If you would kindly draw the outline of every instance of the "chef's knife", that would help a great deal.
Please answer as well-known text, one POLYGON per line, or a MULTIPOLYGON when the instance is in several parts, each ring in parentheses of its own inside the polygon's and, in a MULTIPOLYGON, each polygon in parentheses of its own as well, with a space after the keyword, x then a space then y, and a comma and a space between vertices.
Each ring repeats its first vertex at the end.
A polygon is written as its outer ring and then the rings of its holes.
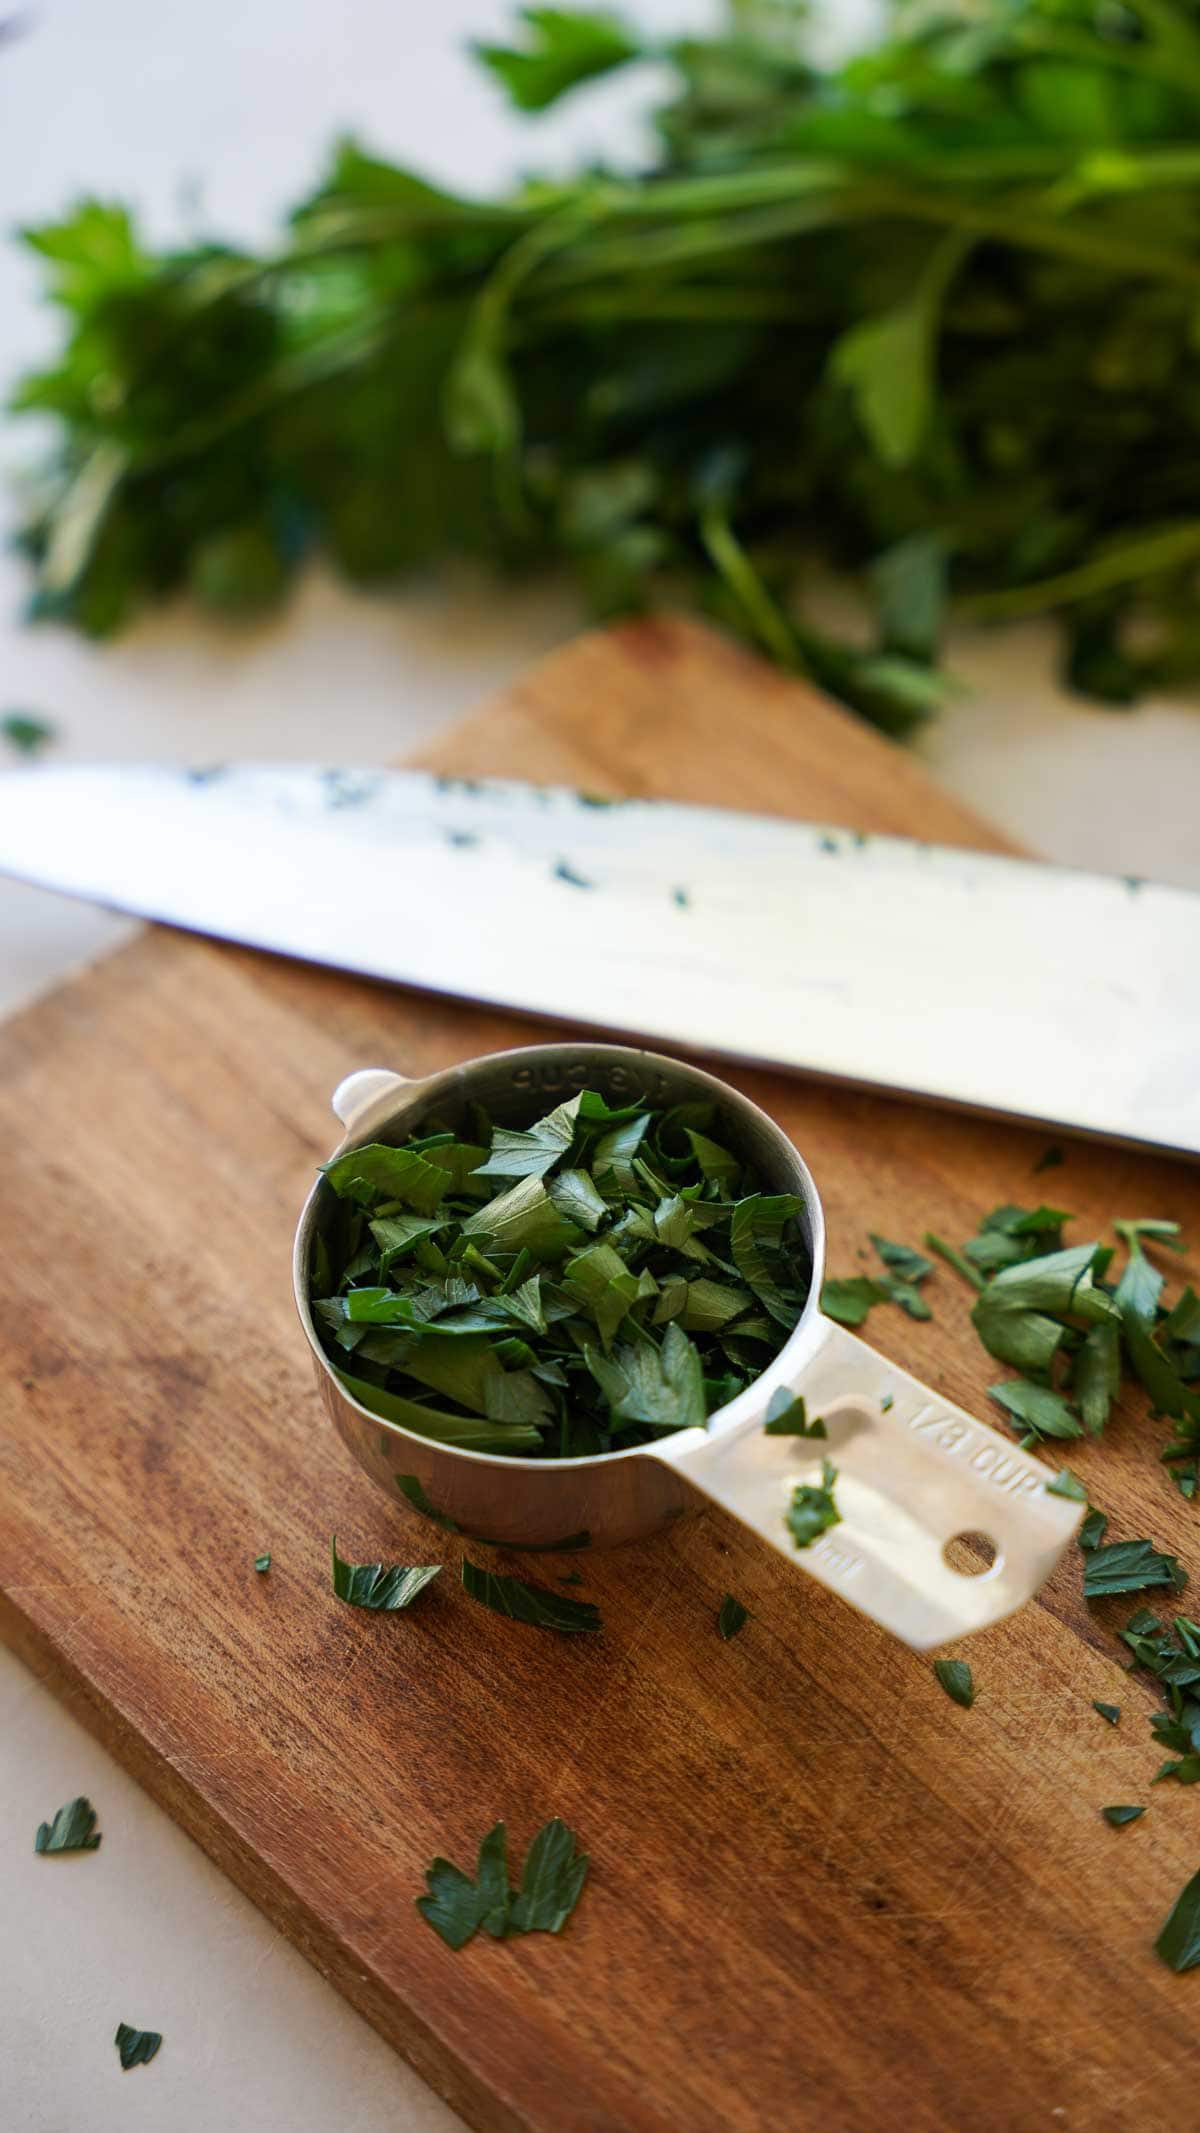
POLYGON ((14 772, 0 779, 0 872, 186 928, 365 974, 702 1052, 760 1062, 1190 1153, 1200 1152, 1200 896, 1184 890, 823 826, 653 801, 601 802, 568 790, 398 772, 265 765, 189 771, 160 767, 65 767, 14 772))

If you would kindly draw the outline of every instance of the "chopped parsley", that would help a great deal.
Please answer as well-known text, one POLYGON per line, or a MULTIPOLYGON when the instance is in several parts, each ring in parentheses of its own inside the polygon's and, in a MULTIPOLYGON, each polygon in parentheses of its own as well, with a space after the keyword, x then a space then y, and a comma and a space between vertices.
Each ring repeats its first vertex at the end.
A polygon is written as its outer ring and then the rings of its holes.
POLYGON ((834 1500, 833 1489, 838 1473, 827 1458, 822 1463, 821 1485, 799 1484, 794 1488, 786 1517, 786 1523, 797 1548, 809 1547, 824 1531, 842 1522, 834 1500))
POLYGON ((35 1835, 34 1848, 36 1854, 45 1854, 97 1850, 101 1843, 101 1834, 95 1831, 97 1815, 86 1797, 79 1796, 58 1809, 51 1822, 41 1822, 35 1835))
POLYGON ((480 1928, 495 1939, 536 1931, 559 1934, 577 1904, 587 1876, 589 1858, 577 1852, 576 1840, 564 1822, 554 1817, 535 1837, 527 1854, 519 1888, 514 1891, 509 1882, 505 1825, 497 1824, 481 1842, 474 1879, 442 1857, 436 1858, 425 1874, 429 1893, 417 1899, 417 1910, 453 1951, 461 1950, 480 1928))
POLYGON ((976 1694, 971 1667, 967 1662, 954 1659, 941 1659, 933 1662, 933 1673, 948 1697, 962 1708, 969 1709, 973 1704, 976 1694))
POLYGON ((138 2029, 121 2021, 116 2031, 114 2042, 118 2051, 122 2070, 128 2070, 136 2066, 149 2064, 157 2054, 163 2042, 162 2033, 138 2029))
POLYGON ((354 1565, 339 1558, 335 1537, 331 1541, 332 1589, 338 1598, 353 1606, 374 1611, 399 1611, 408 1608, 420 1593, 440 1572, 441 1565, 429 1565, 410 1568, 380 1564, 354 1565))
POLYGON ((566 1633, 599 1633, 603 1627, 600 1611, 593 1603, 575 1600, 510 1576, 505 1576, 483 1569, 464 1558, 461 1568, 462 1585, 469 1596, 494 1612, 516 1622, 566 1633))
POLYGON ((257 1573, 262 1574, 270 1571, 272 1559, 270 1553, 264 1553, 255 1558, 254 1568, 257 1573))
POLYGON ((1099 1701, 1093 1701, 1092 1707, 1110 1726, 1115 1726, 1120 1722, 1121 1711, 1119 1706, 1099 1701))
POLYGON ((764 1428, 764 1434, 819 1439, 828 1437, 824 1421, 818 1416, 809 1424, 805 1401, 802 1395, 793 1395, 786 1387, 779 1387, 773 1395, 768 1406, 764 1428))
POLYGON ((24 755, 33 756, 42 752, 55 738, 55 728, 37 715, 21 711, 10 711, 0 716, 0 733, 11 748, 24 755))
POLYGON ((1147 1811, 1143 1806, 1133 1805, 1114 1805, 1101 1808, 1100 1812, 1102 1817, 1110 1826, 1118 1828, 1125 1826, 1140 1818, 1147 1811))
POLYGON ((1166 1965, 1178 1973, 1186 1971, 1200 1963, 1200 1871, 1187 1882, 1179 1894, 1155 1943, 1155 1951, 1166 1965))
POLYGON ((1159 1587, 1181 1590, 1187 1584, 1187 1576, 1174 1556, 1161 1553, 1149 1539, 1136 1539, 1099 1545, 1088 1551, 1085 1561, 1083 1579, 1083 1594, 1088 1599, 1159 1587))
MULTIPOLYGON (((441 1443, 491 1453, 567 1459, 632 1448, 705 1421, 760 1375, 796 1326, 812 1274, 798 1196, 768 1193, 730 1138, 730 1124, 717 1104, 691 1101, 664 1109, 639 1099, 615 1106, 586 1089, 542 1114, 494 1121, 475 1108, 429 1116, 399 1147, 376 1142, 344 1152, 324 1168, 328 1192, 309 1276, 318 1335, 347 1392, 381 1418, 441 1443)), ((411 1476, 396 1481, 421 1509, 411 1476)))
POLYGON ((722 1600, 717 1618, 717 1626, 720 1637, 727 1642, 738 1634, 749 1618, 748 1610, 733 1595, 726 1593, 722 1600))

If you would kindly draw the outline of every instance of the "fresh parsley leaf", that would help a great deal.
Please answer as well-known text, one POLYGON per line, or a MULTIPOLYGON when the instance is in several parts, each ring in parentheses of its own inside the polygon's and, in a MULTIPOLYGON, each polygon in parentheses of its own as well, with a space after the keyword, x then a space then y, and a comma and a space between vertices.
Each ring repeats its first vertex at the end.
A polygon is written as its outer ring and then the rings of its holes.
POLYGON ((1077 1538, 1079 1549, 1085 1553, 1091 1552, 1100 1546, 1109 1523, 1107 1515, 1097 1509, 1091 1509, 1082 1521, 1077 1538))
POLYGON ((1180 1892, 1155 1943, 1155 1951, 1166 1965, 1179 1974, 1200 1963, 1200 1873, 1196 1873, 1180 1892))
POLYGON ((1064 1151, 1059 1144, 1049 1144, 1033 1166, 1033 1174, 1037 1175, 1053 1168, 1061 1166, 1065 1161, 1064 1151))
POLYGON ((717 1617, 718 1635, 727 1642, 739 1633, 749 1618, 748 1611, 733 1595, 726 1593, 723 1597, 717 1617))
POLYGON ((892 1273, 906 1283, 919 1284, 933 1271, 932 1262, 908 1246, 895 1243, 875 1233, 870 1233, 870 1239, 879 1257, 892 1273))
POLYGON ((18 711, 10 711, 0 716, 0 733, 13 749, 27 756, 39 754, 55 737, 55 729, 46 721, 30 713, 18 711))
POLYGON ((419 1912, 453 1951, 461 1949, 480 1928, 496 1939, 531 1931, 560 1932, 579 1900, 589 1867, 588 1857, 577 1853, 575 1838, 561 1819, 554 1818, 535 1836, 526 1857, 519 1891, 514 1892, 509 1885, 505 1826, 497 1823, 480 1844, 475 1880, 443 1858, 436 1858, 426 1873, 428 1893, 416 1900, 419 1912))
POLYGON ((806 1404, 803 1395, 793 1395, 787 1387, 779 1387, 772 1396, 767 1409, 763 1432, 768 1435, 793 1436, 821 1439, 827 1438, 827 1431, 823 1420, 816 1416, 810 1425, 807 1418, 806 1404))
POLYGON ((821 1291, 821 1308, 825 1315, 848 1327, 856 1327, 862 1324, 873 1306, 890 1300, 890 1293, 879 1280, 864 1276, 826 1280, 821 1291))
POLYGON ((1084 1567, 1083 1588, 1085 1599, 1164 1586, 1179 1591, 1187 1582, 1187 1577, 1175 1557, 1161 1553, 1147 1538, 1099 1545, 1088 1552, 1084 1567))
POLYGON ((969 1709, 973 1704, 976 1692, 971 1668, 967 1662, 951 1659, 941 1659, 933 1662, 934 1674, 949 1698, 964 1709, 969 1709))
POLYGON ((353 1606, 373 1611, 399 1611, 407 1608, 440 1571, 440 1564, 408 1568, 400 1566, 385 1567, 381 1563, 354 1565, 339 1558, 335 1536, 331 1542, 332 1564, 332 1588, 337 1597, 353 1606))
POLYGON ((1087 1491, 1084 1485, 1069 1468, 1063 1468, 1044 1484, 1048 1493, 1064 1497, 1075 1501, 1087 1503, 1088 1499, 1087 1491))
POLYGON ((469 1596, 498 1614, 521 1623, 566 1633, 598 1633, 604 1628, 599 1609, 592 1603, 574 1600, 545 1588, 531 1585, 514 1577, 504 1576, 480 1568, 464 1558, 461 1568, 462 1585, 469 1596))
POLYGON ((841 1522, 841 1514, 837 1509, 833 1494, 838 1472, 827 1458, 822 1463, 821 1485, 799 1484, 794 1487, 786 1517, 786 1523, 797 1548, 808 1547, 825 1531, 841 1522))
POLYGON ((444 1170, 413 1149, 369 1143, 342 1154, 322 1169, 324 1175, 337 1194, 367 1203, 374 1194, 401 1202, 427 1216, 437 1207, 448 1189, 449 1177, 444 1170))
POLYGON ((1110 1321, 1089 1327, 1075 1356, 1071 1377, 1072 1396, 1087 1430, 1092 1436, 1101 1434, 1107 1422, 1112 1402, 1119 1394, 1121 1371, 1121 1339, 1119 1327, 1110 1321))
POLYGON ((272 1559, 270 1553, 264 1553, 255 1558, 254 1568, 257 1573, 264 1574, 270 1571, 272 1559))
POLYGON ((136 2066, 149 2064, 159 2051, 163 2040, 161 2033, 136 2028, 121 2022, 116 2030, 114 2041, 118 2051, 122 2070, 128 2070, 136 2066))
POLYGON ((579 1900, 589 1867, 589 1858, 576 1852, 576 1840, 560 1818, 554 1818, 537 1834, 526 1856, 520 1889, 510 1902, 507 1931, 518 1933, 537 1931, 559 1933, 579 1900))
POLYGON ((1188 1786, 1200 1781, 1200 1753, 1191 1753, 1178 1760, 1165 1762, 1160 1767, 1151 1782, 1156 1783, 1166 1780, 1173 1780, 1188 1786))
POLYGON ((982 1291, 985 1285, 984 1277, 980 1270, 944 1239, 932 1232, 926 1232, 923 1241, 928 1249, 934 1252, 959 1273, 976 1289, 982 1291))
POLYGON ((1111 1826, 1118 1828, 1126 1826, 1141 1817, 1146 1811, 1145 1807, 1133 1805, 1104 1806, 1100 1811, 1102 1818, 1111 1826))
POLYGON ((79 1796, 57 1810, 51 1823, 41 1822, 35 1836, 34 1851, 41 1854, 94 1850, 100 1848, 101 1833, 94 1833, 97 1816, 86 1797, 79 1796))
POLYGON ((730 1250, 739 1274, 773 1319, 790 1329, 797 1322, 799 1299, 785 1239, 801 1211, 801 1200, 789 1194, 768 1195, 759 1193, 742 1198, 734 1207, 730 1230, 730 1250))
POLYGON ((1103 1702, 1093 1701, 1092 1708, 1105 1719, 1107 1723, 1114 1726, 1118 1724, 1121 1716, 1120 1707, 1103 1702))
MULTIPOLYGON (((473 1936, 487 1916, 492 1919, 496 1912, 496 1881, 499 1860, 507 1857, 504 1824, 498 1824, 481 1843, 478 1870, 481 1885, 440 1855, 425 1872, 429 1892, 415 1901, 419 1912, 453 1951, 461 1949, 473 1936)), ((507 1869, 505 1864, 503 1910, 506 1917, 508 1900, 507 1869)))
POLYGON ((1022 1425, 1023 1429, 1034 1438, 1072 1439, 1082 1437, 1082 1425, 1061 1396, 1050 1388, 1020 1378, 988 1386, 988 1394, 1022 1425))
POLYGON ((540 112, 580 84, 596 78, 642 55, 642 45, 615 14, 600 10, 590 11, 542 6, 523 6, 518 13, 526 35, 520 47, 477 43, 475 52, 506 90, 513 104, 521 111, 540 112))

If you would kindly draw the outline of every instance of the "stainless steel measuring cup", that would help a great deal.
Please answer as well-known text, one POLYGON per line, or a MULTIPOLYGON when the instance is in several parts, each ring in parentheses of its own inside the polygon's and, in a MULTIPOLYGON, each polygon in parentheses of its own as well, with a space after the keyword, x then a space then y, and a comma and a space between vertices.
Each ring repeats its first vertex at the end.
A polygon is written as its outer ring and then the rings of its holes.
POLYGON ((450 1121, 476 1101, 500 1124, 523 1125, 585 1086, 617 1104, 641 1097, 658 1106, 703 1099, 717 1108, 713 1136, 751 1162, 767 1191, 797 1194, 813 1270, 807 1303, 785 1346, 754 1383, 698 1427, 634 1449, 576 1459, 525 1459, 445 1447, 374 1415, 347 1393, 317 1337, 308 1297, 313 1241, 337 1203, 330 1187, 319 1179, 305 1204, 294 1243, 294 1289, 324 1404, 349 1450, 388 1495, 468 1537, 516 1549, 607 1547, 648 1536, 706 1496, 723 1506, 792 1562, 918 1650, 1001 1620, 1039 1590, 1076 1532, 1084 1507, 1047 1492, 1048 1468, 822 1315, 819 1304, 824 1261, 824 1213, 808 1167, 784 1134, 760 1108, 720 1079, 692 1065, 635 1048, 584 1042, 540 1045, 488 1055, 417 1081, 379 1068, 353 1073, 337 1087, 332 1103, 347 1132, 338 1151, 369 1141, 400 1142, 435 1117, 450 1121), (795 1483, 819 1480, 823 1454, 837 1467, 836 1500, 842 1521, 803 1551, 794 1546, 784 1518, 795 1483), (804 1396, 810 1416, 824 1418, 826 1440, 765 1435, 766 1407, 780 1386, 804 1396), (963 1549, 963 1536, 991 1543, 988 1548, 963 1549))

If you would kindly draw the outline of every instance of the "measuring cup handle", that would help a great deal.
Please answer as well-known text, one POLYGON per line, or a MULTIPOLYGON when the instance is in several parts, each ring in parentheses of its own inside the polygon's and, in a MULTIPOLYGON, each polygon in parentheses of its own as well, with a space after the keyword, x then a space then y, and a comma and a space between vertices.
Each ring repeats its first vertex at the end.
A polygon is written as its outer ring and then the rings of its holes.
POLYGON ((781 1382, 805 1400, 809 1422, 824 1421, 825 1438, 765 1433, 766 1407, 782 1380, 768 1372, 758 1411, 658 1445, 654 1452, 810 1575, 919 1651, 1004 1619, 1038 1591, 1077 1532, 1085 1506, 1046 1491, 1051 1470, 831 1321, 818 1319, 815 1344, 781 1382), (837 1469, 832 1491, 840 1520, 807 1547, 797 1549, 785 1520, 796 1484, 821 1484, 823 1459, 837 1469), (996 1558, 974 1575, 953 1568, 944 1551, 952 1540, 969 1534, 990 1541, 996 1558))
POLYGON ((395 1097, 401 1089, 409 1085, 409 1078, 384 1068, 365 1068, 351 1073, 338 1084, 331 1097, 331 1106, 339 1121, 350 1131, 354 1130, 358 1122, 385 1099, 395 1097))

